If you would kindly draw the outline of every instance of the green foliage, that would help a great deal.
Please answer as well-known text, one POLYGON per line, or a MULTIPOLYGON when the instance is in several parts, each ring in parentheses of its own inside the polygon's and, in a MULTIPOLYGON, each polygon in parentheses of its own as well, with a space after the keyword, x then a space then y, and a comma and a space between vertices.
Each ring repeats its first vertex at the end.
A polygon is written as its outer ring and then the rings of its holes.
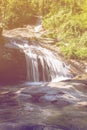
POLYGON ((34 22, 35 24, 35 16, 40 15, 44 15, 48 13, 46 12, 50 12, 50 8, 47 6, 53 1, 49 0, 39 0, 41 1, 35 0, 0 0, 0 22, 2 22, 5 27, 12 28, 24 25, 25 24, 30 24, 34 22))
POLYGON ((50 31, 49 32, 47 36, 47 37, 51 37, 60 39, 61 41, 61 43, 57 43, 58 47, 59 45, 61 49, 64 54, 66 54, 67 57, 72 58, 79 58, 83 59, 87 58, 87 0, 77 0, 79 1, 71 0, 56 0, 50 4, 50 12, 47 13, 44 18, 43 23, 44 28, 46 28, 50 31), (66 44, 67 42, 67 46, 66 44))
POLYGON ((0 22, 2 22, 3 23, 5 27, 12 28, 22 26, 25 24, 29 24, 35 22, 35 20, 36 20, 34 16, 38 15, 42 15, 43 17, 43 27, 49 30, 47 37, 55 38, 60 39, 61 42, 56 44, 61 48, 61 49, 64 54, 66 54, 67 57, 77 58, 77 57, 82 59, 87 58, 87 16, 87 0, 45 0, 5 0, 1 0, 0 3, 0 22))
POLYGON ((36 11, 37 2, 36 4, 35 0, 30 1, 32 0, 3 0, 0 7, 2 8, 0 8, 1 10, 1 15, 3 24, 7 27, 11 28, 24 25, 24 24, 28 24, 33 22, 34 20, 35 22, 34 15, 36 15, 38 11, 36 11))

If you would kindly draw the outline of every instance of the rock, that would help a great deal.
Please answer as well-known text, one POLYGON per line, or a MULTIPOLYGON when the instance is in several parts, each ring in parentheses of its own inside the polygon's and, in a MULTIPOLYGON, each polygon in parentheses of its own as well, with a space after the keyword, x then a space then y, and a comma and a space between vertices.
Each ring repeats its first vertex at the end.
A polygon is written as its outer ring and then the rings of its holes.
POLYGON ((87 72, 76 76, 74 79, 81 80, 87 80, 87 72))
POLYGON ((82 82, 77 80, 78 81, 72 80, 74 81, 66 81, 55 83, 42 83, 38 85, 26 83, 24 83, 17 85, 11 85, 5 86, 2 88, 0 88, 0 130, 49 130, 87 130, 87 85, 82 82))
POLYGON ((5 43, 5 39, 6 40, 4 36, 3 35, 3 29, 4 28, 0 27, 0 46, 5 43))
POLYGON ((1 130, 64 130, 62 129, 67 130, 69 130, 67 128, 60 126, 55 126, 57 125, 52 126, 46 125, 30 125, 32 124, 24 125, 19 126, 21 125, 15 125, 15 126, 8 123, 9 124, 6 124, 0 125, 1 130))
POLYGON ((2 35, 3 30, 1 26, 0 28, 0 38, 2 35))
POLYGON ((0 83, 5 83, 3 84, 10 83, 20 82, 26 79, 26 65, 25 56, 23 52, 18 49, 6 48, 2 43, 0 46, 0 83))

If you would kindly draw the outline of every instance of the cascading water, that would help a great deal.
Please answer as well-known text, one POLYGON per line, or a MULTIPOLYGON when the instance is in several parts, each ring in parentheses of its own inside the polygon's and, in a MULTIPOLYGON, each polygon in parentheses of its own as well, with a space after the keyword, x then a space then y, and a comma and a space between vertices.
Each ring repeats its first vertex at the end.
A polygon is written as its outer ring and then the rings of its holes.
POLYGON ((35 37, 37 38, 44 34, 44 31, 42 27, 42 17, 40 17, 37 22, 37 23, 34 27, 28 26, 25 28, 21 28, 15 29, 11 31, 9 36, 9 30, 6 35, 11 37, 15 37, 19 38, 18 40, 16 39, 12 40, 10 44, 9 43, 10 47, 14 47, 18 48, 18 47, 22 49, 24 51, 26 59, 27 76, 26 80, 30 82, 37 82, 44 81, 42 82, 51 81, 58 81, 68 79, 72 77, 72 73, 71 75, 69 71, 69 66, 67 65, 63 62, 57 58, 56 57, 53 53, 53 52, 36 44, 33 42, 30 44, 28 40, 24 40, 23 37, 25 37, 29 38, 30 35, 35 37))
POLYGON ((44 81, 42 82, 51 81, 58 81, 66 79, 73 77, 72 76, 69 71, 69 66, 68 66, 63 62, 57 59, 55 55, 49 50, 44 48, 39 45, 37 45, 33 44, 29 45, 29 42, 25 40, 20 41, 23 43, 19 44, 21 43, 16 43, 19 41, 15 41, 13 42, 12 40, 12 43, 10 45, 21 48, 24 51, 26 59, 27 75, 27 76, 26 80, 30 82, 37 82, 44 81))

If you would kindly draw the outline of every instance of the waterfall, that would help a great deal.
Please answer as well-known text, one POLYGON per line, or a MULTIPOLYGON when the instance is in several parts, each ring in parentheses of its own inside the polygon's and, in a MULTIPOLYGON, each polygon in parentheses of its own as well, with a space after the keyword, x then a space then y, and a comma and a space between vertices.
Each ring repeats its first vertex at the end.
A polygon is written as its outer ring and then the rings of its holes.
POLYGON ((18 42, 14 41, 11 42, 13 43, 9 44, 17 48, 18 47, 22 49, 23 49, 24 53, 25 53, 26 61, 27 75, 26 80, 30 82, 37 82, 44 81, 42 82, 55 81, 53 82, 58 81, 70 78, 72 77, 72 74, 70 74, 69 69, 69 65, 67 65, 62 61, 56 58, 56 57, 53 53, 53 52, 47 49, 40 46, 41 45, 30 44, 29 46, 29 42, 25 40, 22 40, 21 43, 17 41, 18 42))

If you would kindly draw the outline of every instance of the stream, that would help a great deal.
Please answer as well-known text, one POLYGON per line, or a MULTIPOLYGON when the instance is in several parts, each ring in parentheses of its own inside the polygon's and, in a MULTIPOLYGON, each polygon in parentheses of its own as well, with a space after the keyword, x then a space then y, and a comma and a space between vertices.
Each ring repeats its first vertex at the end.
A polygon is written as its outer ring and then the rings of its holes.
POLYGON ((0 130, 86 130, 87 128, 87 84, 85 83, 79 83, 79 81, 63 81, 65 82, 48 83, 33 83, 27 82, 20 84, 16 85, 0 86, 0 130))
POLYGON ((40 25, 37 25, 37 27, 32 27, 28 26, 23 28, 14 29, 9 31, 7 31, 3 34, 10 39, 8 43, 5 44, 5 47, 10 48, 18 49, 23 51, 25 55, 27 72, 26 79, 26 81, 13 85, 7 84, 9 85, 0 85, 0 130, 87 130, 87 81, 85 80, 77 80, 73 79, 73 75, 70 70, 70 65, 66 64, 61 58, 60 55, 58 58, 51 50, 41 46, 38 44, 33 40, 28 40, 32 37, 36 37, 37 38, 41 36, 44 32, 44 31, 40 25))

